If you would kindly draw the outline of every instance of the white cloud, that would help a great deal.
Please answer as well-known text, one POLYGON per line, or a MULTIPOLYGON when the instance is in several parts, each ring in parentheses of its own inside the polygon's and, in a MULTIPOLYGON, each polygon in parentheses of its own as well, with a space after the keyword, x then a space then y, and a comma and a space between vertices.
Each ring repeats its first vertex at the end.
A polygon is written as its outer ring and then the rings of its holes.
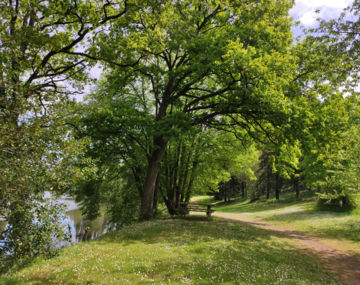
POLYGON ((291 9, 290 14, 296 21, 300 21, 302 25, 308 27, 316 25, 316 19, 320 17, 324 19, 336 18, 339 16, 343 9, 352 4, 352 0, 296 0, 295 6, 291 9), (314 12, 318 9, 319 13, 314 12))
POLYGON ((297 0, 296 3, 296 5, 301 4, 305 5, 305 6, 313 8, 317 8, 323 6, 334 8, 344 8, 352 3, 352 0, 297 0))
POLYGON ((304 26, 311 26, 315 24, 318 16, 315 12, 316 11, 309 11, 311 12, 306 12, 305 14, 301 16, 300 21, 304 26))

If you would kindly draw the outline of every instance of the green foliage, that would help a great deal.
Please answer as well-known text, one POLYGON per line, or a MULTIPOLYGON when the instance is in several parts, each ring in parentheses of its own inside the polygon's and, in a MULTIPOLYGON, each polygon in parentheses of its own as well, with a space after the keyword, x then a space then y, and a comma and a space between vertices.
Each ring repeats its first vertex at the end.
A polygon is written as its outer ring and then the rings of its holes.
POLYGON ((199 177, 195 184, 195 193, 202 193, 206 192, 210 189, 217 190, 220 182, 225 182, 231 179, 231 175, 238 175, 251 180, 256 178, 252 169, 257 162, 258 156, 258 152, 253 144, 244 145, 244 141, 240 141, 232 133, 224 133, 213 130, 209 130, 204 135, 203 142, 203 146, 201 150, 201 163, 199 171, 200 172, 199 177))
POLYGON ((113 190, 109 197, 111 203, 107 203, 107 212, 110 217, 109 221, 113 227, 113 228, 118 229, 124 226, 124 225, 128 225, 137 221, 139 213, 139 209, 140 199, 138 192, 131 189, 118 188, 113 190))
MULTIPOLYGON (((286 163, 285 166, 290 170, 295 170, 295 176, 307 187, 317 187, 321 203, 350 207, 354 205, 352 197, 358 192, 359 188, 357 176, 357 143, 353 143, 358 137, 357 131, 358 123, 354 115, 358 107, 358 93, 356 89, 358 74, 357 70, 358 60, 356 43, 357 39, 353 32, 358 21, 358 3, 354 3, 351 9, 348 9, 338 20, 321 21, 319 28, 309 32, 316 32, 309 35, 291 48, 298 66, 294 80, 287 85, 287 91, 294 96, 288 131, 297 139, 298 143, 295 147, 301 151, 296 155, 298 162, 292 165, 286 163), (350 21, 350 15, 355 16, 350 21)), ((286 173, 286 169, 279 169, 283 177, 289 178, 292 172, 286 173)), ((287 161, 297 162, 288 156, 287 161)), ((287 155, 292 152, 288 150, 287 155)))
POLYGON ((17 208, 13 208, 8 218, 6 227, 1 236, 5 241, 4 245, 0 247, 0 258, 1 262, 0 271, 5 271, 11 268, 14 264, 18 266, 38 255, 53 255, 57 244, 62 241, 69 241, 69 233, 64 222, 64 206, 51 199, 45 199, 40 197, 32 196, 30 200, 15 204, 17 208))
POLYGON ((320 203, 327 205, 348 209, 356 206, 354 198, 359 192, 360 188, 359 178, 359 169, 358 165, 359 157, 359 132, 358 128, 354 126, 353 128, 344 132, 344 139, 340 142, 338 142, 338 152, 334 154, 334 153, 330 151, 324 154, 326 161, 324 167, 327 171, 327 175, 324 180, 319 182, 318 184, 321 188, 321 192, 319 193, 320 203))
POLYGON ((358 30, 360 20, 359 18, 360 4, 357 0, 352 2, 350 6, 343 11, 343 12, 338 19, 324 20, 320 21, 320 26, 316 31, 321 32, 322 36, 318 36, 317 39, 331 44, 332 55, 336 54, 342 57, 343 61, 347 68, 347 73, 351 74, 343 81, 346 83, 345 87, 349 90, 355 91, 358 85, 359 57, 359 43, 358 30))
POLYGON ((316 117, 314 116, 313 127, 323 124, 308 137, 308 141, 304 143, 307 149, 301 164, 306 184, 317 186, 321 202, 336 205, 340 207, 350 207, 354 206, 352 196, 359 191, 358 170, 358 137, 359 139, 357 114, 358 104, 356 101, 356 96, 349 96, 345 98, 338 94, 327 99, 317 109, 316 117))
POLYGON ((280 176, 284 178, 289 179, 293 176, 298 168, 299 163, 299 159, 301 156, 301 150, 299 141, 295 141, 293 144, 285 143, 277 147, 278 148, 275 152, 276 154, 271 159, 272 171, 275 173, 279 173, 280 176))
MULTIPOLYGON (((142 176, 141 208, 140 217, 148 220, 152 214, 152 206, 150 202, 154 199, 156 180, 160 172, 160 163, 163 159, 168 145, 195 126, 201 129, 212 129, 234 133, 241 139, 252 137, 260 141, 266 142, 283 138, 282 126, 287 123, 288 116, 291 111, 291 96, 285 92, 286 87, 292 79, 297 66, 289 47, 293 44, 290 29, 291 23, 287 13, 293 1, 263 1, 261 5, 238 1, 162 1, 160 6, 158 2, 148 1, 139 10, 131 10, 128 23, 122 19, 113 24, 107 32, 101 33, 91 48, 91 52, 106 59, 109 72, 104 83, 106 92, 100 92, 108 99, 101 101, 111 105, 115 102, 127 102, 130 107, 127 112, 138 115, 129 124, 135 128, 123 128, 123 137, 129 137, 140 124, 143 132, 131 137, 131 151, 142 149, 146 155, 142 176)), ((218 181, 230 179, 230 174, 219 167, 212 167, 211 156, 206 157, 208 168, 208 177, 204 183, 210 184, 215 188, 218 181)), ((211 153, 227 152, 218 148, 211 153)))
POLYGON ((109 217, 109 224, 115 228, 119 228, 127 224, 133 223, 136 219, 138 213, 139 197, 139 193, 134 185, 133 175, 124 166, 114 165, 114 167, 104 164, 98 163, 98 166, 105 170, 106 173, 99 171, 90 174, 87 173, 88 169, 82 169, 79 176, 75 179, 73 188, 70 193, 75 197, 77 202, 81 205, 82 214, 86 216, 89 219, 94 219, 100 215, 100 210, 104 208, 109 217))
POLYGON ((191 131, 169 141, 163 161, 162 167, 160 171, 160 179, 159 190, 171 214, 175 213, 174 208, 178 207, 180 202, 188 202, 192 195, 200 193, 205 193, 209 191, 218 191, 219 183, 228 181, 232 175, 241 175, 246 178, 251 179, 255 178, 252 168, 257 160, 257 152, 253 144, 248 147, 242 143, 231 133, 226 133, 211 129, 201 129, 197 127, 191 131))
MULTIPOLYGON (((50 245, 44 234, 47 230, 42 227, 32 225, 33 217, 44 218, 36 213, 40 207, 36 202, 46 190, 61 193, 68 189, 71 183, 69 167, 71 161, 70 154, 80 147, 68 138, 68 131, 64 119, 72 109, 72 96, 78 92, 70 89, 83 87, 88 81, 85 67, 89 66, 76 50, 90 32, 101 27, 111 20, 122 16, 127 9, 122 3, 107 1, 105 5, 102 1, 81 2, 75 1, 56 1, 21 0, 17 1, 1 1, 0 6, 0 147, 0 219, 7 221, 12 232, 8 236, 15 258, 27 253, 31 256, 41 252, 50 245), (25 239, 20 246, 20 239, 25 239)), ((44 220, 42 224, 50 230, 52 225, 44 220)))
POLYGON ((139 197, 142 186, 142 182, 144 174, 144 165, 146 161, 147 150, 151 144, 148 138, 149 132, 153 131, 153 123, 150 116, 142 110, 138 110, 143 102, 134 98, 126 96, 111 100, 118 87, 107 82, 102 82, 96 93, 91 96, 89 104, 79 104, 78 108, 79 112, 72 120, 72 124, 79 126, 79 129, 74 129, 74 135, 84 145, 84 153, 78 153, 73 165, 76 169, 74 178, 75 186, 71 192, 82 205, 83 211, 89 218, 93 218, 98 214, 101 205, 106 206, 111 222, 115 225, 120 226, 134 221, 134 217, 138 212, 139 197))
POLYGON ((60 150, 69 147, 68 142, 62 140, 66 135, 64 126, 59 121, 53 122, 52 127, 42 128, 41 124, 45 122, 36 118, 29 118, 26 122, 22 122, 17 128, 0 128, 0 135, 0 144, 1 148, 0 157, 0 220, 8 225, 7 230, 3 233, 1 228, 1 235, 4 235, 7 241, 6 246, 1 255, 7 252, 12 253, 8 256, 2 256, 5 265, 16 263, 16 259, 23 259, 30 258, 37 254, 47 253, 53 245, 51 238, 61 235, 61 226, 53 223, 55 218, 60 215, 61 209, 56 205, 47 205, 43 197, 45 191, 62 193, 69 185, 69 179, 63 179, 69 174, 67 158, 60 159, 60 150))

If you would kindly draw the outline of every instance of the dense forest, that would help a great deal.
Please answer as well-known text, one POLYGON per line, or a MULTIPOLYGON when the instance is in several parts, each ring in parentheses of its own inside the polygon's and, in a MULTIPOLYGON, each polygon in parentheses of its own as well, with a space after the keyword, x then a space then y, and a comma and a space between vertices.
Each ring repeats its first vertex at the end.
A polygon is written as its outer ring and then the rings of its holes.
POLYGON ((0 0, 0 221, 7 223, 1 236, 8 241, 0 250, 0 258, 12 262, 23 257, 47 252, 51 249, 54 237, 61 239, 67 234, 57 221, 63 214, 61 207, 43 195, 50 191, 55 198, 65 194, 75 197, 88 217, 95 218, 104 207, 114 227, 157 217, 159 207, 165 207, 170 215, 176 215, 181 204, 188 201, 196 194, 208 194, 227 202, 235 197, 247 197, 254 201, 261 196, 279 199, 283 192, 291 192, 299 200, 305 190, 316 193, 320 204, 341 208, 356 207, 355 197, 359 194, 360 122, 358 83, 359 67, 359 18, 360 4, 357 0, 337 19, 320 21, 317 28, 307 30, 296 40, 290 31, 294 24, 288 12, 294 3, 290 0, 245 1, 241 0, 134 0, 82 1, 0 0), (90 71, 93 66, 101 67, 102 72, 100 80, 93 79, 90 71), (85 100, 75 100, 78 94, 85 94, 85 100))

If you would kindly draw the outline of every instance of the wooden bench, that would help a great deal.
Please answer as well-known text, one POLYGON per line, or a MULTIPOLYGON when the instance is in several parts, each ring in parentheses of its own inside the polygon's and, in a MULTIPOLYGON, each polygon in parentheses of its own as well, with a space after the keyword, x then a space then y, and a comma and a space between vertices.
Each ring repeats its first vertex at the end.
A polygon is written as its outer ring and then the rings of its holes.
POLYGON ((200 204, 192 202, 188 202, 190 203, 180 203, 180 214, 185 215, 189 213, 190 212, 206 212, 206 213, 209 218, 214 211, 215 213, 215 210, 211 209, 214 205, 210 204, 200 204), (206 208, 202 208, 199 206, 206 206, 206 208))

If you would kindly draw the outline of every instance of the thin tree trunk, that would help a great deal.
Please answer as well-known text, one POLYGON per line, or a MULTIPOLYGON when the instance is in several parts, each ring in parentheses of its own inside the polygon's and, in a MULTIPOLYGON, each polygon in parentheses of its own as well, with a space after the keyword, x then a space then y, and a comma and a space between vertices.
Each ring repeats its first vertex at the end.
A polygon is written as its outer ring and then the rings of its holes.
POLYGON ((193 185, 196 175, 196 169, 198 164, 197 159, 197 154, 194 161, 193 160, 193 165, 189 182, 185 198, 185 200, 187 203, 190 199, 193 185))
POLYGON ((271 184, 271 171, 269 165, 267 168, 266 183, 266 199, 269 199, 270 198, 271 184))
MULTIPOLYGON (((186 191, 185 198, 185 202, 189 202, 191 195, 193 186, 196 176, 196 172, 199 162, 198 162, 200 151, 200 147, 198 142, 196 138, 194 141, 194 147, 195 149, 193 153, 189 153, 188 161, 189 163, 191 159, 192 161, 192 165, 191 172, 187 189, 184 191, 186 191)), ((187 175, 188 177, 188 173, 187 171, 187 175)))
POLYGON ((178 182, 181 195, 180 200, 181 202, 185 202, 187 189, 186 184, 189 179, 188 177, 188 173, 190 168, 190 163, 191 151, 186 148, 185 143, 184 143, 182 147, 181 169, 181 171, 179 171, 179 178, 178 182))
POLYGON ((281 184, 281 178, 277 172, 276 175, 276 181, 275 194, 276 200, 279 200, 280 198, 280 193, 282 185, 281 184))
POLYGON ((247 196, 246 193, 246 182, 243 181, 241 184, 242 198, 245 198, 247 196))
POLYGON ((180 191, 178 181, 179 173, 179 169, 181 165, 181 160, 180 162, 181 156, 181 141, 175 151, 175 148, 173 156, 174 155, 171 159, 170 165, 173 165, 172 174, 172 187, 174 190, 172 191, 175 191, 175 204, 177 208, 179 206, 180 198, 180 191))
POLYGON ((296 195, 297 200, 301 199, 300 198, 300 192, 299 179, 298 177, 294 177, 293 184, 296 195))
POLYGON ((153 202, 153 207, 152 209, 153 213, 153 217, 156 217, 158 208, 158 203, 159 197, 158 199, 159 194, 160 180, 160 172, 159 172, 157 177, 155 186, 153 202))

